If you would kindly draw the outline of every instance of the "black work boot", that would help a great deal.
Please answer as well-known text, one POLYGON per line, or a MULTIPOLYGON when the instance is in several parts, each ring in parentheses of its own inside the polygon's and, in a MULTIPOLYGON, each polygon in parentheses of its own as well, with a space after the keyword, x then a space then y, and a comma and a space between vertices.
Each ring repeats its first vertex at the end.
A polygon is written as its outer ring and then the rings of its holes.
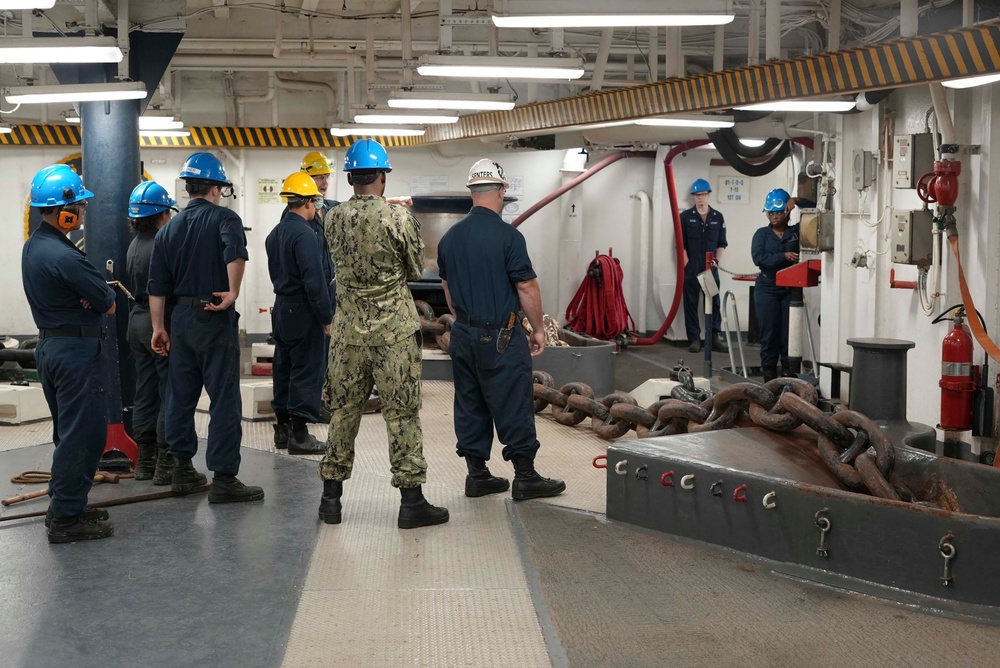
POLYGON ((175 458, 175 465, 172 473, 171 484, 172 490, 175 494, 184 495, 191 493, 197 487, 207 483, 207 477, 195 469, 190 459, 182 460, 175 458))
POLYGON ((715 332, 712 342, 712 350, 718 352, 729 353, 729 348, 728 343, 725 336, 722 332, 715 332))
POLYGON ((492 475, 487 466, 486 460, 470 455, 466 455, 468 474, 465 481, 465 496, 474 498, 507 491, 510 486, 508 479, 492 475))
POLYGON ((324 487, 319 508, 319 517, 327 524, 337 524, 341 523, 342 517, 342 506, 341 501, 343 486, 343 482, 336 480, 324 480, 324 487))
POLYGON ((157 456, 155 468, 152 480, 154 486, 163 486, 172 484, 172 480, 174 465, 174 457, 170 455, 165 446, 159 445, 157 449, 157 456))
POLYGON ((398 528, 403 529, 409 529, 446 523, 450 519, 447 509, 433 506, 423 496, 421 486, 409 488, 400 488, 401 498, 401 505, 398 518, 398 528))
POLYGON ((562 480, 543 478, 534 468, 533 459, 523 458, 512 458, 515 471, 512 494, 513 499, 522 500, 555 496, 561 494, 567 487, 562 480))
POLYGON ((138 435, 137 441, 138 453, 138 458, 134 473, 134 479, 139 481, 152 480, 155 470, 157 451, 155 434, 144 433, 138 435))
POLYGON ((276 413, 277 422, 272 425, 274 429, 274 438, 273 442, 275 448, 280 450, 288 447, 288 428, 290 425, 290 418, 288 414, 284 413, 276 413))
POLYGON ((778 377, 778 372, 776 364, 771 366, 763 366, 762 369, 763 382, 766 383, 778 377))
POLYGON ((86 514, 70 518, 53 518, 47 530, 47 538, 50 543, 69 543, 84 540, 96 540, 110 537, 114 532, 114 527, 110 522, 103 520, 86 520, 86 514))
POLYGON ((701 352, 702 347, 701 346, 701 340, 692 340, 687 350, 692 353, 696 353, 701 352))
POLYGON ((229 503, 258 501, 264 499, 264 491, 261 487, 245 485, 234 476, 230 475, 224 475, 216 473, 209 491, 209 503, 229 503))
POLYGON ((305 422, 303 418, 294 417, 287 430, 287 446, 289 454, 298 455, 304 455, 325 454, 325 444, 319 443, 315 436, 309 433, 305 422))
MULTIPOLYGON (((107 510, 100 508, 93 508, 87 507, 84 511, 83 518, 85 522, 106 521, 109 519, 109 514, 107 510)), ((47 528, 51 525, 53 518, 51 507, 46 512, 44 523, 47 528)))

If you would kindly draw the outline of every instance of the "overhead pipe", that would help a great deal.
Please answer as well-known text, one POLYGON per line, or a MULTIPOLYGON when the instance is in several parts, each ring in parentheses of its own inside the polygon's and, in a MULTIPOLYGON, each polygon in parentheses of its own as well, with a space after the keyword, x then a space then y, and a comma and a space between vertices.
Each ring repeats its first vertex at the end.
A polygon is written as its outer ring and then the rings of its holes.
POLYGON ((249 103, 261 103, 270 102, 275 98, 276 84, 276 75, 273 71, 268 74, 268 85, 266 94, 259 96, 243 96, 235 97, 235 102, 237 110, 237 125, 242 126, 245 119, 245 105, 249 103))
POLYGON ((602 30, 600 44, 595 64, 594 71, 592 75, 589 90, 593 92, 600 91, 604 85, 605 70, 607 65, 613 34, 613 28, 606 28, 602 30))
POLYGON ((535 204, 513 221, 512 226, 516 228, 538 211, 567 192, 608 166, 620 160, 630 158, 655 158, 655 152, 622 152, 609 156, 551 193, 535 204))
POLYGON ((314 80, 299 80, 287 79, 280 76, 271 74, 276 77, 277 86, 283 89, 315 92, 317 90, 324 93, 327 102, 326 106, 327 112, 326 121, 328 125, 333 124, 334 109, 336 109, 337 94, 332 85, 326 82, 314 80))
POLYGON ((650 198, 645 191, 640 190, 633 195, 639 204, 639 235, 640 244, 639 273, 640 277, 639 286, 639 302, 637 328, 641 331, 645 328, 646 324, 649 278, 648 279, 650 246, 648 242, 650 223, 650 198))
POLYGON ((667 153, 664 159, 664 170, 668 194, 674 226, 676 263, 677 271, 676 288, 670 309, 662 325, 652 337, 630 339, 629 343, 635 345, 652 345, 660 341, 673 322, 679 307, 683 290, 684 272, 682 233, 677 195, 674 180, 672 162, 676 156, 709 143, 707 139, 690 141, 674 147, 667 153))
POLYGON ((340 54, 318 54, 313 58, 275 58, 271 56, 261 55, 176 54, 171 61, 170 68, 174 70, 196 70, 217 72, 221 70, 240 71, 267 71, 272 70, 295 71, 326 71, 348 67, 364 67, 363 58, 357 54, 340 54))

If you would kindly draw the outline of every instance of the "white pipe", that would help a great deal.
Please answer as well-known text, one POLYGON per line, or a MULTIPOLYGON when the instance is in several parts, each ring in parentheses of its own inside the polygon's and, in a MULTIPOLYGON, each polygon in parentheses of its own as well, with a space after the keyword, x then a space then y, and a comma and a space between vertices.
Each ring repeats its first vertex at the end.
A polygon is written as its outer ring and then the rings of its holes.
POLYGON ((647 60, 648 64, 648 73, 650 82, 656 82, 658 79, 659 67, 658 69, 659 49, 659 30, 656 26, 648 28, 648 35, 649 35, 647 60))
POLYGON ((117 39, 118 45, 123 54, 123 58, 118 64, 118 77, 123 80, 127 78, 129 74, 129 53, 130 49, 129 32, 129 4, 128 0, 118 0, 117 17, 118 35, 117 39))
POLYGON ((900 36, 904 38, 913 37, 917 35, 918 29, 918 0, 901 0, 900 5, 900 36))
POLYGON ((759 63, 759 55, 760 49, 759 45, 760 25, 760 15, 759 0, 751 0, 751 6, 749 14, 750 31, 748 37, 748 65, 755 65, 759 63))
POLYGON ((827 51, 840 51, 841 32, 842 0, 831 0, 829 10, 829 17, 828 40, 827 51))
POLYGON ((322 81, 306 80, 294 80, 286 79, 272 73, 276 77, 277 87, 288 90, 313 91, 318 90, 326 95, 326 121, 329 126, 333 121, 334 110, 336 106, 337 95, 332 85, 322 81))
POLYGON ((601 39, 599 48, 590 85, 590 91, 599 91, 603 88, 604 77, 613 36, 613 28, 604 28, 601 33, 601 39))
POLYGON ((410 64, 412 57, 412 32, 411 5, 409 0, 402 0, 400 4, 402 31, 401 37, 402 41, 402 57, 404 62, 403 75, 403 81, 404 85, 408 86, 412 84, 412 70, 410 64))
POLYGON ((715 26, 713 61, 713 71, 720 71, 724 69, 724 61, 725 33, 724 26, 715 26))
POLYGON ((940 83, 934 82, 929 85, 932 102, 938 126, 942 136, 941 138, 942 144, 951 144, 955 143, 955 132, 946 95, 944 88, 940 83))
MULTIPOLYGON (((374 84, 376 78, 374 28, 374 20, 369 18, 366 22, 366 40, 365 63, 365 75, 367 86, 366 100, 369 105, 374 106, 376 101, 375 96, 374 84)), ((404 56, 404 64, 406 59, 404 56)))
POLYGON ((314 58, 275 58, 267 56, 220 55, 214 54, 176 54, 170 62, 171 69, 213 71, 227 70, 234 71, 267 71, 271 70, 292 71, 298 70, 311 71, 327 71, 349 67, 364 67, 364 62, 361 56, 356 54, 319 54, 314 58))
POLYGON ((272 53, 273 57, 277 59, 283 57, 281 52, 283 43, 283 15, 279 13, 276 25, 276 31, 274 43, 274 47, 272 53))
POLYGON ((649 238, 650 218, 650 200, 648 194, 640 190, 633 196, 639 201, 639 247, 640 251, 639 266, 639 305, 637 325, 640 335, 644 335, 647 330, 647 307, 649 284, 649 256, 651 243, 649 238))
POLYGON ((250 103, 259 103, 270 102, 275 96, 275 91, 276 75, 273 71, 268 74, 268 86, 266 94, 259 96, 240 96, 235 98, 237 110, 237 125, 243 126, 244 122, 244 105, 250 103))
POLYGON ((766 0, 765 11, 765 60, 780 59, 781 16, 780 6, 781 6, 780 0, 766 0))

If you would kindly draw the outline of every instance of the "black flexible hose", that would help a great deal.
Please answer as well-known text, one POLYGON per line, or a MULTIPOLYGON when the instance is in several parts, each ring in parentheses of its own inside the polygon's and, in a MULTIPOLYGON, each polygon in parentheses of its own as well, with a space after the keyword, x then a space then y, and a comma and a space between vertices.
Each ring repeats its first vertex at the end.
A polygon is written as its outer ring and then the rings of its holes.
MULTIPOLYGON (((954 310, 958 308, 962 308, 964 312, 964 304, 959 303, 946 308, 935 318, 933 319, 931 324, 936 324, 940 322, 954 310)), ((988 335, 988 330, 984 319, 981 313, 976 308, 976 313, 985 333, 988 335)))
POLYGON ((751 158, 760 158, 769 155, 782 141, 776 138, 770 138, 765 141, 763 145, 756 147, 750 147, 741 143, 739 138, 731 128, 723 128, 709 135, 710 139, 714 135, 724 136, 729 147, 735 152, 741 156, 751 158))
POLYGON ((708 133, 708 138, 712 141, 722 157, 738 172, 749 177, 763 176, 773 171, 789 156, 791 149, 791 142, 787 140, 783 141, 774 152, 766 161, 759 164, 752 164, 745 161, 727 142, 725 136, 716 132, 708 133))

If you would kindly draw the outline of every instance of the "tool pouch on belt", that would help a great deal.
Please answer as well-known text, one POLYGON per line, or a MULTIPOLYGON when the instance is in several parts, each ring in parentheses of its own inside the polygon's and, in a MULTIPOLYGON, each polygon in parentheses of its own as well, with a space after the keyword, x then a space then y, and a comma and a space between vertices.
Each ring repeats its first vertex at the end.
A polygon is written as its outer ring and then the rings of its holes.
POLYGON ((198 296, 198 304, 196 308, 197 319, 202 322, 206 322, 210 320, 214 312, 215 311, 205 310, 205 306, 212 304, 216 305, 221 304, 223 298, 212 295, 210 296, 198 296))
POLYGON ((516 321, 516 314, 511 312, 508 319, 507 326, 499 330, 497 338, 496 347, 497 352, 501 355, 505 353, 511 339, 516 321))

